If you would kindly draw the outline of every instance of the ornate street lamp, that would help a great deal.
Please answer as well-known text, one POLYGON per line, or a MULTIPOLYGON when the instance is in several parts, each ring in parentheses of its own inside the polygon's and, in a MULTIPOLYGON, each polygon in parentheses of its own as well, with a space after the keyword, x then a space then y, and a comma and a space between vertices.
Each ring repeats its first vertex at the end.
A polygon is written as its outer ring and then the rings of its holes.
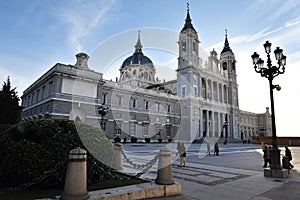
POLYGON ((106 127, 106 126, 104 118, 109 111, 110 110, 109 106, 108 106, 103 103, 104 104, 102 104, 97 107, 98 113, 101 117, 101 121, 100 125, 102 130, 105 131, 106 127))
POLYGON ((225 121, 222 126, 221 137, 224 137, 223 132, 224 128, 225 130, 225 138, 228 138, 228 130, 229 122, 227 120, 227 114, 225 117, 225 121))
POLYGON ((221 137, 223 137, 223 131, 225 128, 225 139, 223 143, 225 146, 227 143, 228 134, 228 130, 229 122, 227 120, 227 116, 226 114, 225 121, 223 124, 221 133, 221 137))
POLYGON ((280 158, 280 151, 278 148, 277 138, 276 134, 275 115, 274 106, 273 89, 277 89, 278 91, 282 88, 278 85, 273 85, 272 80, 277 76, 284 73, 285 71, 286 60, 286 56, 283 55, 283 50, 278 47, 274 50, 275 57, 277 61, 277 66, 272 66, 272 62, 270 58, 271 46, 271 44, 268 40, 264 45, 265 51, 267 54, 267 65, 268 66, 264 67, 264 62, 259 56, 256 52, 251 56, 253 61, 255 71, 261 75, 263 77, 267 78, 269 81, 270 92, 271 108, 272 116, 271 114, 272 126, 272 147, 274 147, 270 150, 271 158, 271 169, 281 169, 280 158))

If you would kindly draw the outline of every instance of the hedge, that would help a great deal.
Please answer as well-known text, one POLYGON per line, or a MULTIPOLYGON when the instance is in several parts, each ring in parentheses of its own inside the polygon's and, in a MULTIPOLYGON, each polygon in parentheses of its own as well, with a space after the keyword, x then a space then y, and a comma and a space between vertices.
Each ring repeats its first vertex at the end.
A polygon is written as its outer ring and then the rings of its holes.
POLYGON ((62 164, 46 179, 41 181, 40 185, 63 188, 67 165, 68 152, 75 147, 85 148, 88 152, 87 170, 88 184, 98 179, 103 178, 106 174, 100 169, 104 169, 110 172, 113 154, 113 147, 110 141, 100 129, 81 123, 68 120, 56 119, 40 119, 25 122, 21 122, 8 128, 0 137, 0 157, 1 161, 0 170, 0 187, 15 187, 41 176, 46 172, 54 168, 58 163, 62 164), (95 156, 98 160, 94 159, 95 156), (100 159, 102 163, 98 161, 100 159))

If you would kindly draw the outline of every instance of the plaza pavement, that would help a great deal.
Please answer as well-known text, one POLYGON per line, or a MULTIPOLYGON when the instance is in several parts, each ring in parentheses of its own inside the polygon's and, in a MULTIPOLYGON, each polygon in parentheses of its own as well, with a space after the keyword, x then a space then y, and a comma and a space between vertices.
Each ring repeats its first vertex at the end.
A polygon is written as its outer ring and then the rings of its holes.
MULTIPOLYGON (((165 200, 186 200, 184 199, 193 200, 199 199, 210 200, 222 200, 226 199, 235 200, 242 200, 246 199, 259 200, 280 200, 284 199, 289 200, 295 200, 300 199, 300 147, 290 147, 294 157, 293 164, 296 166, 291 171, 289 178, 283 179, 268 177, 264 177, 263 172, 263 167, 262 152, 259 145, 247 144, 234 144, 220 145, 220 156, 209 155, 205 156, 206 147, 196 144, 192 144, 187 151, 187 163, 186 167, 178 167, 178 160, 174 160, 172 171, 174 181, 182 184, 182 195, 169 197, 153 198, 156 200, 160 199, 165 200)), ((133 161, 140 163, 145 163, 153 157, 152 152, 157 153, 160 145, 141 144, 139 149, 138 143, 135 147, 130 144, 123 145, 125 151, 133 161)), ((142 175, 143 178, 153 181, 156 177, 156 165, 147 173, 142 175)), ((124 172, 133 173, 140 171, 132 168, 123 160, 124 172)), ((176 158, 176 152, 173 148, 171 157, 176 158)), ((281 147, 281 154, 284 154, 284 148, 281 147)))

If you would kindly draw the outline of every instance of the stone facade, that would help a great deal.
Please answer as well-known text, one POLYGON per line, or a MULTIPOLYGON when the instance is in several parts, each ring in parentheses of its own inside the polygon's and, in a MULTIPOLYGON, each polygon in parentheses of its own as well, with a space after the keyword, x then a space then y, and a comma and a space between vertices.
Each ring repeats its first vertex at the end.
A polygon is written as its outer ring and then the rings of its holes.
POLYGON ((143 55, 140 33, 137 41, 134 54, 126 59, 121 66, 119 79, 115 81, 104 80, 102 74, 88 68, 89 56, 83 52, 76 55, 77 61, 75 65, 56 64, 24 91, 22 98, 23 114, 23 120, 30 120, 44 117, 59 118, 66 118, 81 121, 97 126, 104 121, 107 135, 111 138, 118 136, 122 138, 126 137, 147 138, 167 140, 171 139, 185 141, 201 140, 205 137, 223 137, 235 139, 248 139, 254 136, 271 136, 271 117, 267 107, 266 113, 258 114, 239 110, 238 88, 236 70, 236 62, 234 54, 230 47, 226 32, 224 47, 219 57, 216 51, 212 50, 207 59, 199 57, 200 41, 197 33, 191 22, 190 14, 188 9, 184 27, 179 34, 179 53, 177 75, 175 80, 161 83, 155 76, 156 71, 151 59, 143 55), (103 118, 98 113, 98 106, 102 104, 108 105, 111 109, 103 118))

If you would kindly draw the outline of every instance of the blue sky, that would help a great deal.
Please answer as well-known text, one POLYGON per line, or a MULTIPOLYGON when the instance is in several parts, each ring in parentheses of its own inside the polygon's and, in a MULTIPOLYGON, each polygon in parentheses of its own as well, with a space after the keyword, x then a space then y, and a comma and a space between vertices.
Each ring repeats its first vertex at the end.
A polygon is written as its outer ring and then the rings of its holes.
MULTIPOLYGON (((94 52, 106 44, 111 44, 105 52, 113 52, 115 48, 120 48, 126 44, 129 50, 133 49, 136 39, 126 38, 124 33, 141 31, 141 39, 144 46, 144 53, 150 57, 154 63, 160 62, 157 52, 147 51, 147 43, 160 38, 150 38, 143 29, 147 27, 163 29, 178 34, 183 26, 186 13, 186 1, 180 0, 151 0, 102 0, 98 1, 70 0, 61 1, 57 0, 46 1, 34 0, 13 0, 9 1, 0 1, 0 16, 1 20, 0 39, 0 81, 4 81, 9 75, 20 96, 25 89, 57 62, 68 64, 75 64, 75 54, 82 52, 93 55, 92 62, 94 57, 100 56, 94 52), (121 42, 113 39, 121 35, 127 42, 121 42)), ((300 136, 300 130, 299 122, 300 116, 300 109, 298 103, 300 99, 300 88, 299 84, 300 64, 299 60, 300 52, 300 0, 230 0, 226 1, 220 0, 205 1, 201 0, 189 0, 190 10, 193 25, 198 33, 201 43, 201 47, 208 52, 215 48, 217 52, 221 51, 224 41, 224 30, 228 28, 228 36, 230 45, 236 56, 239 88, 240 108, 248 111, 261 113, 265 111, 265 107, 270 106, 268 83, 266 79, 254 72, 250 57, 255 50, 266 61, 263 45, 267 39, 273 44, 273 50, 278 46, 282 47, 287 58, 286 73, 275 78, 275 83, 280 84, 282 88, 281 92, 274 91, 277 129, 278 135, 285 135, 300 136)), ((118 68, 121 64, 124 54, 112 63, 116 68, 111 68, 112 77, 118 76, 118 68)), ((97 71, 100 66, 90 66, 97 71)), ((177 40, 173 40, 175 45, 177 40)), ((176 65, 171 67, 176 69, 176 65)))

